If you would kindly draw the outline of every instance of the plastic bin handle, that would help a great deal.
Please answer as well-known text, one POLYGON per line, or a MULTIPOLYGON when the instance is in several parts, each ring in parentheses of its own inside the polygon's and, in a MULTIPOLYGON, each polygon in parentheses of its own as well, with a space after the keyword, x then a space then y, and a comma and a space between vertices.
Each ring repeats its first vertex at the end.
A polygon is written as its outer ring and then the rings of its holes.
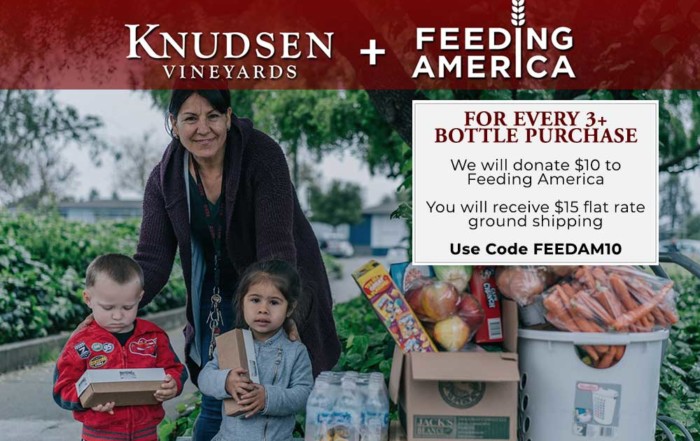
POLYGON ((629 345, 632 341, 629 334, 620 334, 598 333, 571 333, 569 341, 575 345, 629 345))

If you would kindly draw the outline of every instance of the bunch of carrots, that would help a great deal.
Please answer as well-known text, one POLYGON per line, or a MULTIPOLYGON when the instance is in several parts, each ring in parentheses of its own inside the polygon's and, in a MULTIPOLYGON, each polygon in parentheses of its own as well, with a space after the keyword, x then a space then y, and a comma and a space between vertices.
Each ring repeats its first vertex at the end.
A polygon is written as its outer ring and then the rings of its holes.
MULTIPOLYGON (((656 327, 669 327, 679 320, 673 302, 672 281, 653 276, 631 267, 591 266, 581 266, 572 275, 545 291, 543 303, 546 309, 546 319, 559 329, 575 332, 650 332, 656 327)), ((611 346, 597 345, 582 347, 590 357, 593 366, 599 368, 607 368, 618 362, 624 354, 625 346, 611 346)))

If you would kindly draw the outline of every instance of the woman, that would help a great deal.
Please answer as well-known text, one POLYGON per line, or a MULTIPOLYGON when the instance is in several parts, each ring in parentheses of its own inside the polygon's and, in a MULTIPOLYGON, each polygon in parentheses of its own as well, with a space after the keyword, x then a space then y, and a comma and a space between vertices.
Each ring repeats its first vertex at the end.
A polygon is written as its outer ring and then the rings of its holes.
MULTIPOLYGON (((332 303, 329 284, 315 236, 298 203, 284 155, 278 144, 265 134, 255 129, 249 120, 237 118, 231 111, 229 90, 174 90, 169 105, 169 118, 173 140, 150 176, 145 190, 141 231, 135 258, 144 271, 146 283, 143 304, 150 302, 168 280, 178 247, 187 291, 186 360, 193 382, 213 353, 212 336, 235 327, 232 303, 238 276, 249 265, 259 260, 282 259, 296 266, 303 282, 302 296, 297 306, 298 334, 310 353, 314 375, 333 367, 339 357, 340 347, 331 313, 332 303)), ((219 429, 221 421, 221 402, 203 395, 200 417, 195 426, 194 441, 210 440, 219 429)))

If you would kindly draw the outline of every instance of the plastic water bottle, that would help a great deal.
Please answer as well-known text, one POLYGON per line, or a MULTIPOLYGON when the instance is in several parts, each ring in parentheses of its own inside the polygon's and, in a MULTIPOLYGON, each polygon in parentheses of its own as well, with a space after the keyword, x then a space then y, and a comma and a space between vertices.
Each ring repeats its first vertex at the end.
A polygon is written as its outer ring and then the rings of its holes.
POLYGON ((305 434, 305 441, 318 441, 323 440, 325 435, 328 431, 332 422, 333 410, 335 403, 335 398, 332 393, 328 376, 319 376, 307 402, 305 434))
POLYGON ((360 437, 360 431, 362 402, 357 391, 356 384, 352 377, 345 376, 341 381, 341 388, 340 395, 337 399, 334 407, 332 421, 333 419, 333 425, 332 429, 335 436, 348 441, 359 441, 360 437))
POLYGON ((389 405, 384 382, 383 377, 380 373, 379 376, 371 376, 367 390, 367 397, 364 403, 362 414, 361 437, 362 441, 388 441, 389 413, 389 405))

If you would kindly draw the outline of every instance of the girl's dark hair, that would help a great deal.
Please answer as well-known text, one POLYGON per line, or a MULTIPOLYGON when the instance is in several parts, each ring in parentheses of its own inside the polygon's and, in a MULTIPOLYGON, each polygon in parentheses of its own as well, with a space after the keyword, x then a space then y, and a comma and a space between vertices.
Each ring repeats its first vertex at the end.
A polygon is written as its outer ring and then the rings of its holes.
POLYGON ((247 268, 241 277, 236 292, 235 298, 237 321, 241 325, 245 323, 243 315, 243 298, 249 290, 251 286, 263 282, 268 282, 273 284, 286 299, 290 308, 295 306, 301 294, 301 282, 300 277, 297 271, 293 266, 286 262, 281 260, 268 260, 254 263, 247 268))
MULTIPOLYGON (((190 89, 176 89, 172 91, 170 102, 168 106, 168 113, 176 118, 183 104, 191 95, 195 94, 199 95, 208 101, 217 111, 225 114, 229 107, 231 107, 231 97, 230 90, 226 89, 217 90, 213 89, 204 89, 200 90, 190 89)), ((166 118, 166 123, 169 134, 173 137, 172 129, 169 125, 169 118, 166 118)))

